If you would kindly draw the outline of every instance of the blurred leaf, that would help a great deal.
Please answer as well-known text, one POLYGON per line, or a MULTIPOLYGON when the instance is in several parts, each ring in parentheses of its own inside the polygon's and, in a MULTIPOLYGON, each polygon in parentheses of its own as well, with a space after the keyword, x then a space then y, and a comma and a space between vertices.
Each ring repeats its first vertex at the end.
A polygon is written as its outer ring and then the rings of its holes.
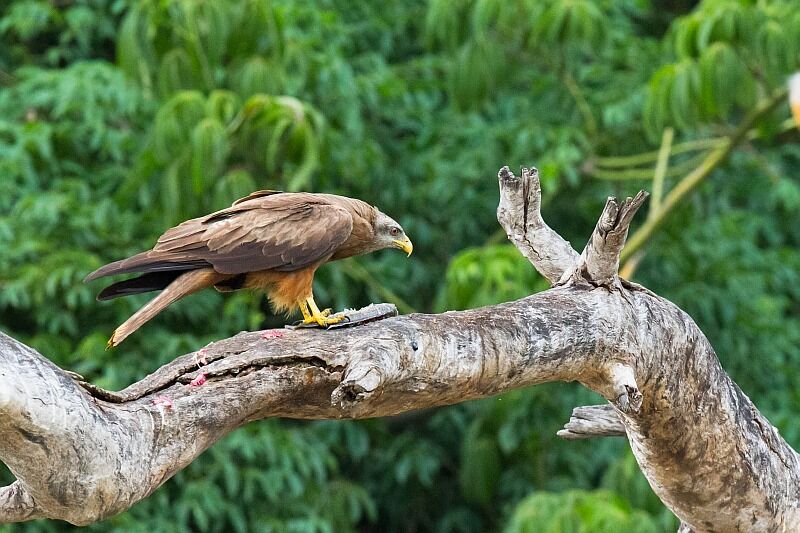
POLYGON ((654 532, 658 531, 655 523, 643 512, 633 510, 621 499, 612 493, 601 491, 589 492, 572 491, 558 494, 537 493, 524 500, 517 507, 505 531, 509 533, 542 532, 587 533, 611 533, 621 531, 635 531, 641 533, 654 532))

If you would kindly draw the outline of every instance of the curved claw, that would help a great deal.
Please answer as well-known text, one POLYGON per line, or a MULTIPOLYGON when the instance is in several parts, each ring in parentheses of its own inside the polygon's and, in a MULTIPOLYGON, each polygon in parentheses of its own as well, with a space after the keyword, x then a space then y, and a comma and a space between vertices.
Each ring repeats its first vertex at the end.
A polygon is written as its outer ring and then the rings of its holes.
POLYGON ((330 316, 330 309, 326 309, 325 311, 321 311, 318 315, 310 315, 303 319, 303 324, 316 324, 325 328, 333 324, 337 324, 343 320, 344 320, 344 315, 336 316, 330 316))
POLYGON ((315 323, 321 327, 326 328, 331 325, 336 324, 345 319, 344 315, 330 317, 332 310, 330 308, 320 311, 318 307, 314 301, 313 296, 298 304, 304 317, 303 324, 313 324, 315 323))
POLYGON ((302 323, 307 324, 315 323, 322 327, 326 327, 330 325, 338 323, 345 319, 344 315, 340 316, 329 317, 328 314, 321 313, 317 315, 312 315, 304 319, 302 323))

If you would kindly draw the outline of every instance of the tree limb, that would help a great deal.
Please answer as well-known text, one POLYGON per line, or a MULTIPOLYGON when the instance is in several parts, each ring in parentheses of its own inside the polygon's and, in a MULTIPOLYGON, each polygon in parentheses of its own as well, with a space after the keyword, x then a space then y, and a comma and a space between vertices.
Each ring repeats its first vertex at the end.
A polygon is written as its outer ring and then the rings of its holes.
POLYGON ((42 517, 42 515, 38 513, 30 494, 19 481, 17 481, 6 487, 0 488, 0 523, 9 523, 25 521, 42 517))
POLYGON ((617 413, 610 404, 576 407, 573 411, 570 419, 565 425, 563 429, 557 432, 558 436, 568 440, 586 439, 595 437, 626 436, 625 427, 617 413))
POLYGON ((508 238, 518 249, 551 284, 557 283, 565 272, 574 267, 579 257, 571 245, 546 224, 541 215, 541 192, 538 170, 523 168, 521 177, 516 177, 506 165, 500 169, 498 176, 500 187, 500 200, 497 212, 498 221, 506 232, 508 238))
POLYGON ((619 283, 617 274, 619 267, 620 254, 623 248, 633 217, 648 195, 641 190, 634 198, 627 198, 620 207, 616 198, 609 197, 595 229, 580 258, 576 269, 572 276, 578 276, 594 285, 612 287, 619 283))
POLYGON ((327 419, 378 417, 489 396, 509 390, 551 381, 579 381, 611 402, 640 467, 662 501, 693 531, 788 531, 800 529, 800 463, 796 454, 722 369, 710 345, 693 321, 673 304, 636 285, 621 281, 612 271, 636 202, 627 203, 612 217, 611 201, 595 232, 608 234, 604 242, 592 240, 581 257, 540 220, 537 172, 524 171, 520 180, 506 170, 500 173, 501 201, 498 217, 514 242, 551 281, 566 280, 552 289, 520 300, 473 310, 432 315, 414 314, 337 330, 274 330, 241 334, 180 357, 118 394, 82 385, 33 350, 0 333, 0 458, 19 480, 0 491, 0 523, 46 516, 84 525, 121 512, 147 496, 226 433, 250 421, 268 417, 327 419))
POLYGON ((601 361, 592 354, 600 339, 581 332, 591 331, 592 314, 601 310, 606 295, 564 288, 518 301, 471 311, 392 318, 348 329, 323 331, 305 330, 271 332, 267 335, 246 332, 206 347, 202 355, 209 363, 198 370, 196 354, 183 355, 109 401, 93 396, 39 354, 4 335, 0 336, 0 390, 13 391, 0 416, 0 456, 29 492, 35 505, 36 514, 86 524, 122 511, 151 492, 227 432, 251 420, 274 416, 297 418, 360 418, 393 415, 412 409, 450 404, 556 379, 571 380, 578 376, 595 381, 611 402, 617 399, 620 391, 605 378, 613 374, 619 354, 609 352, 601 361), (201 386, 191 386, 202 371, 207 381, 201 386), (565 329, 562 322, 565 318, 573 325, 565 329), (41 465, 71 465, 50 469, 41 465))
POLYGON ((670 127, 666 127, 663 132, 661 146, 658 152, 658 158, 653 173, 653 197, 651 201, 648 218, 656 214, 660 208, 664 185, 664 179, 669 167, 669 158, 674 136, 674 129, 670 127))

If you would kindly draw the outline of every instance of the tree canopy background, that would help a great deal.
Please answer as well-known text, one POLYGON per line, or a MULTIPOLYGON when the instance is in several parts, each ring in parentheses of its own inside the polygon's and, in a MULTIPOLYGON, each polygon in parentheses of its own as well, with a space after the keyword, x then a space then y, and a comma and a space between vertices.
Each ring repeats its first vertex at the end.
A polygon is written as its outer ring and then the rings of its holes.
MULTIPOLYGON (((274 327, 283 323, 257 294, 198 294, 178 303, 115 350, 104 351, 107 336, 147 298, 95 302, 100 284, 84 285, 81 278, 102 264, 146 249, 167 226, 217 209, 258 188, 324 191, 356 196, 377 205, 401 222, 416 245, 413 257, 384 252, 327 266, 318 273, 317 300, 338 309, 391 300, 404 312, 470 308, 521 297, 548 286, 506 240, 494 217, 498 196, 495 174, 501 165, 537 165, 543 178, 545 218, 581 250, 608 195, 628 195, 643 187, 654 191, 643 237, 626 268, 634 278, 688 311, 712 341, 724 366, 795 448, 800 447, 800 428, 790 422, 800 410, 800 146, 786 106, 785 78, 800 67, 800 13, 793 1, 535 0, 417 0, 386 2, 363 0, 13 0, 0 6, 0 327, 104 388, 120 389, 174 357, 245 329, 274 327)), ((675 531, 678 522, 652 493, 622 438, 568 443, 554 437, 573 407, 601 400, 576 384, 557 384, 509 393, 498 398, 380 420, 349 422, 261 421, 232 433, 134 509, 89 528, 98 531, 288 531, 292 532, 675 531)), ((63 531, 67 524, 38 522, 15 526, 15 531, 63 531)), ((13 479, 3 467, 0 483, 13 479)))

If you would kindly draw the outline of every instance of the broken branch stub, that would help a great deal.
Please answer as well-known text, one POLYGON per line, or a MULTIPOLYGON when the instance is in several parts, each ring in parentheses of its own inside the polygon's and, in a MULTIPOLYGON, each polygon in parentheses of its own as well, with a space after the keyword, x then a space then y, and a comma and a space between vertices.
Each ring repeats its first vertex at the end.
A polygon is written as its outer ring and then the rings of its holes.
POLYGON ((568 440, 586 439, 595 437, 626 436, 625 427, 613 406, 609 404, 586 406, 574 408, 570 420, 565 424, 563 429, 557 432, 558 436, 568 440))
POLYGON ((594 230, 581 255, 575 270, 569 275, 575 278, 579 278, 596 286, 601 286, 617 288, 619 284, 618 274, 620 254, 624 246, 633 217, 641 206, 648 195, 645 191, 640 191, 634 198, 628 197, 620 207, 616 197, 608 198, 602 213, 594 230))
POLYGON ((507 166, 503 166, 498 173, 500 188, 500 200, 497 211, 497 220, 506 232, 508 238, 517 248, 551 284, 557 283, 565 272, 574 266, 578 257, 572 246, 545 223, 541 215, 541 191, 538 170, 534 168, 523 168, 521 177, 516 177, 507 166))

